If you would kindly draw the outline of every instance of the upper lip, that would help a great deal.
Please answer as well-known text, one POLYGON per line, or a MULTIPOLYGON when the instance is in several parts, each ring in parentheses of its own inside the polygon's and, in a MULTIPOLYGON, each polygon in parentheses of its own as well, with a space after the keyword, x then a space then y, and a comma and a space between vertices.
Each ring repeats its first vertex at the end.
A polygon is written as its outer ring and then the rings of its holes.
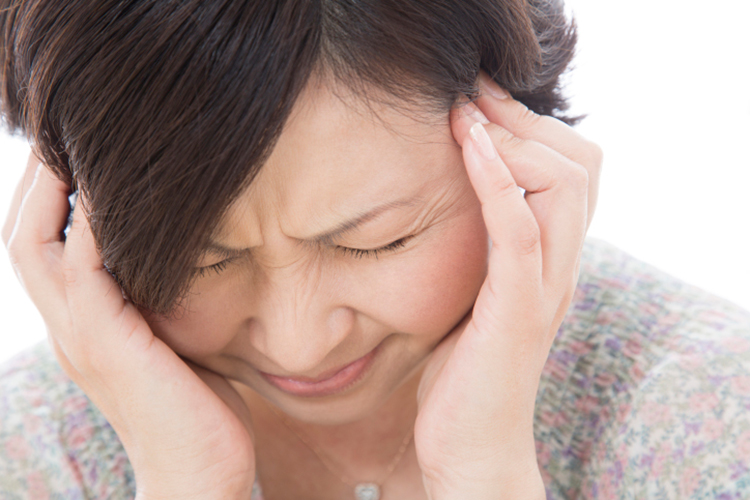
POLYGON ((374 349, 364 355, 346 364, 336 368, 325 371, 315 377, 295 376, 281 375, 277 375, 266 372, 260 372, 270 376, 289 379, 309 383, 315 383, 324 381, 332 377, 345 368, 364 357, 370 354, 374 349))

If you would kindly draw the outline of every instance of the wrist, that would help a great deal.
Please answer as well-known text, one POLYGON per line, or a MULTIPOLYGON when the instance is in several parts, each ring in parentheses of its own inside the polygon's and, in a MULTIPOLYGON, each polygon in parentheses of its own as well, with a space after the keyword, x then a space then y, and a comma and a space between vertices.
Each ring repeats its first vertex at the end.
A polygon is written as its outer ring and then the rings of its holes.
POLYGON ((546 500, 546 491, 537 463, 533 467, 529 467, 520 470, 517 468, 492 479, 482 480, 456 476, 449 480, 446 476, 432 479, 423 476, 423 480, 429 500, 454 500, 458 498, 470 498, 474 500, 546 500))
POLYGON ((194 488, 177 487, 177 486, 166 487, 160 484, 158 489, 149 487, 137 486, 134 500, 251 500, 254 482, 241 481, 233 485, 231 482, 211 487, 202 488, 198 487, 194 488))
POLYGON ((180 493, 170 494, 150 494, 140 491, 136 493, 134 500, 183 500, 188 498, 194 500, 250 500, 252 495, 252 488, 237 492, 237 490, 218 492, 214 492, 210 494, 202 494, 192 495, 188 497, 180 493))
POLYGON ((478 487, 477 485, 467 484, 464 488, 446 489, 439 489, 435 488, 427 492, 429 500, 454 500, 458 498, 470 498, 473 500, 544 500, 547 498, 545 488, 541 481, 528 484, 516 484, 512 486, 508 484, 486 485, 478 487))

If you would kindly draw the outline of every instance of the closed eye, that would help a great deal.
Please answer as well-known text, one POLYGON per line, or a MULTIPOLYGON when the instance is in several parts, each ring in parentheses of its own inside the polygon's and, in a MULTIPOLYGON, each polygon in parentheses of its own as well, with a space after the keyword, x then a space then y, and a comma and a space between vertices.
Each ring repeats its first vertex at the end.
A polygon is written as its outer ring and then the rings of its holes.
MULTIPOLYGON (((391 251, 394 251, 404 247, 407 242, 415 236, 413 235, 401 238, 382 247, 371 249, 359 249, 340 246, 335 246, 336 250, 343 252, 346 255, 358 258, 369 257, 373 257, 377 258, 380 254, 391 251)), ((203 277, 211 273, 219 274, 226 269, 229 264, 238 257, 231 257, 214 264, 196 268, 196 271, 199 277, 203 277)))
POLYGON ((413 235, 411 235, 397 240, 385 246, 374 249, 361 249, 338 246, 335 248, 347 255, 357 258, 369 257, 373 257, 377 258, 380 254, 390 251, 394 251, 403 247, 409 239, 413 238, 413 235))
POLYGON ((229 263, 233 261, 237 257, 231 257, 212 265, 208 266, 200 267, 196 268, 196 271, 199 277, 203 277, 208 274, 212 272, 218 274, 225 270, 229 263))

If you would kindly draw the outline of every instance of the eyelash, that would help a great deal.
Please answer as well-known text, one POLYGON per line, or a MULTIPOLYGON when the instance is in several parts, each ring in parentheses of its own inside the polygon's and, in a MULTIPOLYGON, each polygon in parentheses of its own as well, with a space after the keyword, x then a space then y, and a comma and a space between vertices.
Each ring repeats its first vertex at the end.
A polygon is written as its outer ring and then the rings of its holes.
POLYGON ((414 236, 407 236, 382 247, 374 249, 359 249, 337 246, 336 249, 342 251, 345 255, 349 255, 356 258, 371 257, 377 258, 382 252, 394 251, 404 246, 406 242, 414 236))
POLYGON ((218 274, 225 270, 226 268, 236 257, 231 257, 226 259, 215 264, 209 266, 201 267, 196 268, 199 277, 203 277, 207 274, 213 272, 218 274))
MULTIPOLYGON (((364 257, 373 257, 377 258, 381 253, 398 250, 404 246, 413 236, 407 236, 382 247, 374 249, 360 249, 338 246, 335 248, 347 255, 360 259, 364 257)), ((231 257, 212 265, 197 268, 198 277, 203 277, 212 272, 218 274, 225 270, 230 263, 236 259, 236 257, 231 257)))

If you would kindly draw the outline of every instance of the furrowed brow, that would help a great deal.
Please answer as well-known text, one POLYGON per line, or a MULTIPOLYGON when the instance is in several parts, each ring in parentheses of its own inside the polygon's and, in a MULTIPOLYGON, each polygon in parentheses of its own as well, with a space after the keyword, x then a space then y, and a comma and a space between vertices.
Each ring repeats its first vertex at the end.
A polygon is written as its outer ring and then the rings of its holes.
POLYGON ((378 217, 387 211, 408 206, 413 206, 417 200, 416 197, 408 200, 401 200, 387 203, 376 207, 356 217, 342 223, 330 230, 320 233, 309 238, 310 241, 323 244, 330 244, 338 238, 357 229, 363 224, 378 217))
MULTIPOLYGON (((357 229, 363 224, 378 217, 387 211, 408 206, 412 206, 420 199, 415 197, 410 199, 390 202, 380 205, 364 213, 344 222, 343 222, 331 229, 310 237, 306 239, 312 242, 324 244, 331 244, 338 238, 357 229)), ((206 248, 207 251, 228 258, 236 257, 251 249, 247 248, 241 249, 227 247, 216 242, 210 242, 206 248)))

